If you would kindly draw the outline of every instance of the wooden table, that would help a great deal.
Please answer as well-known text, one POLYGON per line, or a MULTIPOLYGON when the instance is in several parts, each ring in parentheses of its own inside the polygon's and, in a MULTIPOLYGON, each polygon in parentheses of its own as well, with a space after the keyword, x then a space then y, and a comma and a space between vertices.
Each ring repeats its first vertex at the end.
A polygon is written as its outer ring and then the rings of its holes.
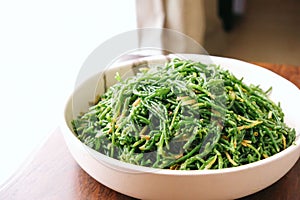
MULTIPOLYGON (((0 200, 20 200, 24 199, 37 200, 54 200, 98 199, 103 199, 112 200, 121 199, 128 200, 133 198, 118 193, 104 186, 89 176, 86 172, 82 170, 72 157, 67 148, 59 128, 57 128, 38 152, 36 152, 31 161, 24 166, 5 184, 0 188, 0 200)), ((265 200, 270 199, 300 199, 300 158, 293 168, 281 179, 269 187, 255 194, 242 198, 246 200, 263 199, 265 200)), ((294 83, 300 88, 300 66, 277 65, 262 63, 256 63, 277 73, 294 83)))

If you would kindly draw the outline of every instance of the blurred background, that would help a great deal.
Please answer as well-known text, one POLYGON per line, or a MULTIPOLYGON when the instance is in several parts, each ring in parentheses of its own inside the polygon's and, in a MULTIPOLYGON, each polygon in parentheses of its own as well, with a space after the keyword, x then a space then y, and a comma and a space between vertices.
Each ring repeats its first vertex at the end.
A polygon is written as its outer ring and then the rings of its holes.
MULTIPOLYGON (((280 64, 284 64, 299 65, 300 63, 300 1, 298 0, 233 0, 232 3, 232 14, 229 14, 228 20, 223 18, 221 22, 224 28, 224 21, 227 28, 225 32, 214 31, 217 27, 208 27, 207 29, 204 48, 211 54, 240 59, 250 62, 268 62, 280 64)), ((207 7, 206 11, 214 8, 213 1, 205 1, 207 7)), ((213 17, 209 15, 209 13, 216 13, 212 10, 208 13, 208 21, 213 20, 213 17)), ((226 0, 219 0, 219 2, 223 1, 227 4, 226 0)))
POLYGON ((0 134, 0 186, 6 182, 16 171, 24 168, 53 131, 57 129, 61 123, 64 104, 74 86, 76 77, 81 66, 89 54, 103 42, 120 33, 132 30, 138 27, 166 27, 181 31, 202 44, 209 54, 239 59, 249 62, 267 62, 281 64, 300 65, 300 0, 191 0, 155 0, 151 1, 143 0, 129 0, 125 1, 115 0, 106 1, 86 0, 62 0, 44 1, 30 0, 24 1, 18 0, 0 1, 0 89, 1 93, 0 116, 1 127, 0 134))

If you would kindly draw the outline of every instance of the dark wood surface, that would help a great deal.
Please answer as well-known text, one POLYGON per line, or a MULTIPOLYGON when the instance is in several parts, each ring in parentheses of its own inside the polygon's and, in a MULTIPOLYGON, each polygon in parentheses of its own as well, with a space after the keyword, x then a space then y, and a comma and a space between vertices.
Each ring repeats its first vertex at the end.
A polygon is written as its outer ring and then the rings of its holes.
MULTIPOLYGON (((114 200, 119 199, 129 200, 133 198, 118 193, 106 187, 99 183, 82 170, 72 157, 67 148, 59 128, 57 128, 51 135, 46 142, 26 165, 22 167, 8 182, 1 186, 0 193, 0 199, 11 200, 35 199, 42 200, 58 200, 100 199, 114 200)), ((279 199, 300 199, 300 159, 294 167, 281 179, 269 187, 255 194, 242 198, 246 200, 262 199, 265 200, 270 199, 274 200, 279 199)), ((279 74, 294 83, 300 88, 300 66, 277 65, 265 63, 255 63, 269 69, 279 74)))

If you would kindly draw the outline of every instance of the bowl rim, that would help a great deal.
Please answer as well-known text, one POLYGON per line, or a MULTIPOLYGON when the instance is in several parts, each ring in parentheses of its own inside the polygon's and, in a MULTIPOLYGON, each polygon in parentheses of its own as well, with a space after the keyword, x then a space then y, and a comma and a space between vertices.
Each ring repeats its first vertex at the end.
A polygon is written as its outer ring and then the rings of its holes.
MULTIPOLYGON (((116 170, 129 172, 136 173, 147 173, 161 175, 184 176, 214 175, 232 173, 239 172, 255 168, 266 165, 275 161, 300 149, 300 133, 296 131, 296 136, 295 140, 292 145, 285 149, 267 158, 240 166, 219 169, 197 170, 177 170, 163 169, 141 166, 129 163, 124 162, 110 157, 100 153, 93 149, 89 147, 78 139, 73 131, 68 124, 71 122, 67 122, 67 110, 68 106, 72 101, 74 95, 80 88, 83 85, 90 79, 94 76, 91 76, 77 87, 71 93, 68 97, 64 107, 63 118, 62 126, 66 134, 71 134, 74 141, 76 140, 77 144, 80 144, 84 146, 85 150, 96 155, 97 157, 90 155, 93 158, 102 163, 108 165, 116 170)), ((197 54, 171 54, 167 55, 162 55, 146 57, 125 61, 116 64, 112 67, 120 67, 130 65, 137 63, 148 61, 160 61, 164 60, 166 61, 179 56, 180 55, 195 55, 200 56, 197 54)), ((288 82, 292 86, 300 90, 295 84, 291 82, 279 75, 267 69, 260 66, 237 59, 206 55, 200 55, 201 56, 208 56, 214 59, 221 59, 232 60, 236 62, 240 62, 260 68, 261 70, 265 70, 269 73, 274 75, 283 80, 288 82)), ((298 158, 299 160, 300 155, 299 153, 298 158)))

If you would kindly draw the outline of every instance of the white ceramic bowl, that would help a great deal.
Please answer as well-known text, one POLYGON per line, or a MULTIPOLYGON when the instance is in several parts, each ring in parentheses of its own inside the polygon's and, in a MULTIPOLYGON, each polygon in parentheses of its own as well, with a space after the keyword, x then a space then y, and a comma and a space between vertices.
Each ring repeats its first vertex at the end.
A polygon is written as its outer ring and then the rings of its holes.
POLYGON ((299 159, 300 151, 300 124, 299 111, 300 93, 297 87, 285 79, 270 71, 255 65, 232 59, 209 56, 211 57, 196 55, 183 55, 191 59, 203 60, 204 62, 211 61, 216 64, 221 65, 223 69, 228 69, 238 77, 244 77, 244 82, 259 85, 264 89, 273 87, 271 97, 275 102, 280 101, 286 117, 286 123, 290 126, 295 127, 297 134, 295 145, 290 146, 285 150, 275 155, 263 160, 242 166, 231 168, 216 170, 186 171, 161 170, 138 166, 122 162, 97 153, 78 140, 72 131, 71 120, 81 112, 87 111, 88 103, 95 99, 95 94, 104 93, 104 85, 110 86, 114 81, 115 72, 119 70, 121 74, 126 72, 133 73, 132 67, 146 62, 149 64, 165 63, 167 58, 163 56, 157 57, 150 57, 133 61, 126 62, 118 65, 100 75, 96 75, 87 80, 74 91, 66 104, 62 128, 67 145, 74 158, 85 171, 98 181, 110 188, 119 192, 136 198, 145 199, 233 199, 245 196, 261 190, 274 183, 287 173, 299 159), (106 78, 106 84, 103 83, 106 78))

